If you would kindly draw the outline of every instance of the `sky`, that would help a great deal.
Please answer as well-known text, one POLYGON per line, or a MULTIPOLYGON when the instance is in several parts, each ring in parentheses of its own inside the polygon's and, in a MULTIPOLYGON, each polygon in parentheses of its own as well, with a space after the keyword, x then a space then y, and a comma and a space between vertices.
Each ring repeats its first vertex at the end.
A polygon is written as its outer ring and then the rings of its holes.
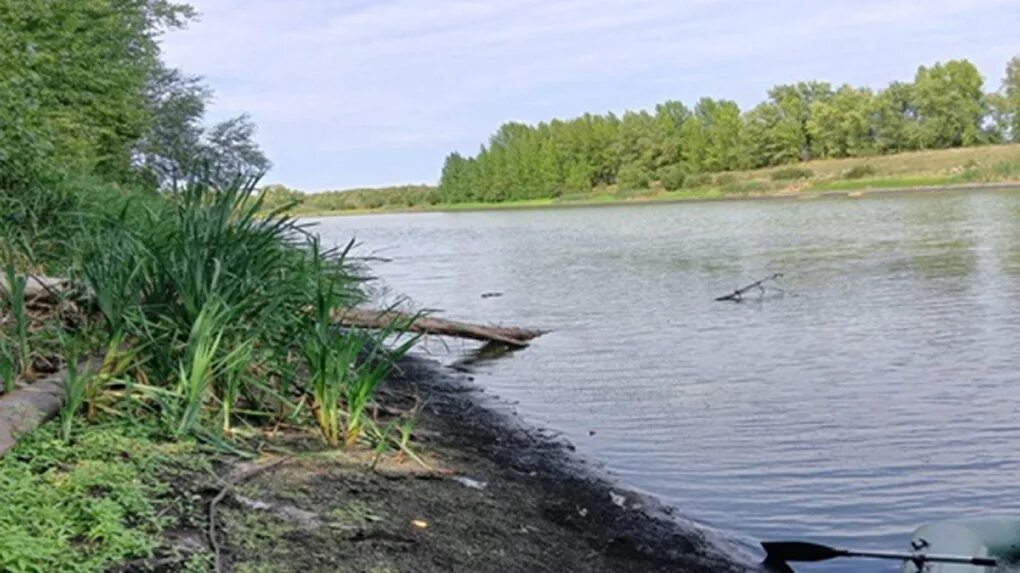
POLYGON ((911 80, 918 65, 965 57, 977 65, 990 89, 998 89, 1007 60, 1020 53, 1020 3, 1015 0, 562 0, 188 0, 200 12, 200 20, 162 39, 167 64, 204 77, 217 94, 208 113, 213 121, 248 112, 259 126, 258 141, 275 165, 265 180, 309 192, 356 187, 438 182, 444 158, 453 150, 472 155, 504 121, 536 122, 591 113, 644 109, 671 98, 691 105, 702 96, 733 99, 746 109, 762 100, 770 86, 802 80, 820 80, 879 88, 894 80, 911 80))

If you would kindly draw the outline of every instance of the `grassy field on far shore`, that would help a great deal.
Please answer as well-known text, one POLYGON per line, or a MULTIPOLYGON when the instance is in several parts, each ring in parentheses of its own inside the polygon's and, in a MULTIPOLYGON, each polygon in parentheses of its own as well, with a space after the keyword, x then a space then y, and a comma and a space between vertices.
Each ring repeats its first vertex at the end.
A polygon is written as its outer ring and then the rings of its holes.
POLYGON ((1020 144, 1002 145, 914 152, 873 157, 821 160, 755 170, 735 171, 692 177, 694 186, 669 192, 656 181, 647 189, 620 189, 617 185, 601 187, 586 193, 575 193, 552 198, 494 203, 477 202, 342 210, 323 208, 317 204, 316 195, 307 195, 293 211, 294 215, 315 216, 396 212, 448 212, 499 209, 520 209, 596 205, 637 202, 671 202, 678 201, 795 196, 834 192, 858 192, 921 189, 988 183, 1020 182, 1020 144))

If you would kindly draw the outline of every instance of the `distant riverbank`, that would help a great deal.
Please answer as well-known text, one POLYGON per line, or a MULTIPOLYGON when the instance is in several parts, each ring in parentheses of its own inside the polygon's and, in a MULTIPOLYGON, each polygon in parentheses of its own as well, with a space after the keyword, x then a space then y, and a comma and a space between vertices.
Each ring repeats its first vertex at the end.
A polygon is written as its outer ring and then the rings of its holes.
POLYGON ((945 191, 1020 191, 1020 180, 984 183, 916 184, 908 180, 886 182, 880 181, 869 187, 849 186, 823 186, 801 190, 780 190, 748 194, 729 194, 717 189, 709 189, 674 192, 645 192, 624 196, 612 193, 594 194, 580 198, 541 199, 495 203, 464 203, 402 208, 362 209, 335 211, 296 211, 294 215, 306 217, 347 216, 400 213, 453 212, 504 210, 518 210, 662 203, 745 200, 799 199, 806 200, 828 197, 859 197, 867 195, 903 193, 921 193, 945 191))
POLYGON ((501 209, 519 209, 692 201, 775 198, 812 198, 821 196, 920 191, 999 188, 1020 185, 1020 144, 912 152, 885 156, 807 161, 798 164, 762 169, 691 175, 687 178, 683 188, 671 190, 654 180, 645 189, 629 189, 616 185, 601 186, 586 192, 566 193, 557 197, 485 202, 444 202, 442 189, 423 185, 377 189, 364 189, 305 194, 277 186, 268 189, 269 206, 280 207, 290 202, 296 204, 291 213, 300 216, 322 216, 404 212, 450 212, 501 209))

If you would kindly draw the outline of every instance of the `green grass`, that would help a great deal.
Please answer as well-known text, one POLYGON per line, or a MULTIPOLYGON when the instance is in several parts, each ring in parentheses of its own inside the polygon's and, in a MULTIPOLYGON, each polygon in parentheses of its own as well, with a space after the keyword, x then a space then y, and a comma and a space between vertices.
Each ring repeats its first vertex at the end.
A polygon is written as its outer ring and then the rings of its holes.
POLYGON ((0 570, 11 573, 60 571, 67 572, 96 572, 122 560, 149 557, 160 541, 159 532, 166 525, 158 513, 168 489, 161 479, 163 473, 179 467, 206 468, 205 459, 197 455, 194 442, 163 442, 138 425, 120 422, 112 425, 93 426, 70 443, 60 436, 59 426, 50 424, 25 437, 0 460, 0 566, 0 570))
MULTIPOLYGON (((73 399, 62 421, 68 435, 76 425, 69 416, 83 409, 90 420, 98 411, 144 413, 149 421, 160 421, 165 432, 175 437, 196 436, 217 444, 238 424, 251 426, 281 422, 312 422, 324 411, 345 421, 343 432, 349 445, 361 435, 364 411, 378 383, 395 359, 408 348, 406 339, 387 351, 396 333, 392 328, 377 335, 334 336, 331 315, 364 301, 361 271, 346 259, 347 249, 322 249, 297 220, 280 212, 264 213, 262 196, 254 192, 254 181, 220 190, 196 183, 178 193, 132 206, 124 201, 119 209, 95 205, 89 197, 76 197, 74 190, 92 192, 90 187, 57 190, 62 201, 43 198, 29 204, 63 208, 44 217, 27 208, 0 214, 0 237, 17 237, 15 244, 50 244, 44 252, 26 247, 19 254, 28 267, 53 269, 57 276, 70 278, 81 294, 73 320, 54 320, 40 330, 59 340, 66 351, 60 355, 106 355, 101 369, 91 376, 73 376, 68 388, 73 399), (328 376, 340 379, 340 391, 322 395, 300 359, 303 342, 319 330, 328 334, 325 342, 343 357, 328 376), (15 228, 25 219, 39 222, 35 228, 15 228), (47 220, 59 222, 61 236, 45 225, 47 220)), ((25 339, 23 321, 5 319, 0 341, 17 356, 18 340, 25 339)), ((5 358, 2 370, 6 380, 9 361, 5 358)), ((5 311, 17 317, 17 307, 5 311)))
POLYGON ((365 300, 362 270, 347 260, 348 249, 322 249, 299 221, 281 212, 266 213, 253 182, 222 190, 196 184, 167 197, 119 196, 106 190, 93 197, 91 185, 31 190, 23 203, 0 190, 0 204, 18 208, 0 212, 0 237, 4 248, 8 282, 17 288, 26 272, 44 272, 71 279, 74 300, 60 300, 49 318, 16 320, 23 304, 0 308, 0 375, 8 386, 25 353, 77 363, 79 357, 104 356, 98 369, 80 370, 71 365, 65 384, 69 399, 58 420, 27 436, 0 463, 0 571, 101 571, 112 563, 151 554, 163 525, 155 508, 165 491, 157 479, 163 465, 181 450, 193 451, 196 442, 226 452, 245 453, 233 438, 279 422, 319 426, 324 413, 335 425, 324 430, 330 445, 375 445, 388 441, 405 451, 404 437, 379 430, 367 413, 380 380, 417 339, 403 336, 400 322, 373 334, 352 329, 338 333, 332 316, 365 300), (318 339, 327 350, 325 373, 300 360, 305 342, 318 339), (40 353, 39 342, 51 345, 40 353))
POLYGON ((907 177, 868 178, 816 183, 809 188, 814 191, 852 191, 874 189, 879 189, 883 190, 946 186, 965 183, 968 181, 961 175, 938 175, 907 177))

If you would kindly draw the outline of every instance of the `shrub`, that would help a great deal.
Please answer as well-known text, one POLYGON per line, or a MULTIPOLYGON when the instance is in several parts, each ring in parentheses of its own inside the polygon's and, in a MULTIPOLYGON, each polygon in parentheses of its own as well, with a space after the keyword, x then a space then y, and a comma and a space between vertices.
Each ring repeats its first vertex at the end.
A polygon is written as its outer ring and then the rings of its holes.
POLYGON ((636 164, 629 164, 621 167, 616 178, 620 189, 647 189, 652 176, 641 166, 636 164))
POLYGON ((770 185, 765 180, 749 180, 751 181, 735 182, 723 187, 723 191, 728 194, 740 194, 742 195, 758 193, 762 193, 770 190, 770 185))
POLYGON ((664 188, 669 191, 675 191, 683 188, 687 176, 686 169, 680 165, 670 165, 660 169, 657 174, 658 179, 664 188))
POLYGON ((714 177, 714 182, 716 186, 724 187, 729 186, 736 184, 738 180, 735 174, 729 173, 720 173, 714 177))
POLYGON ((694 173, 686 176, 682 186, 685 189, 691 189, 695 188, 706 187, 712 184, 712 179, 711 175, 704 173, 694 173))
POLYGON ((875 175, 876 171, 870 164, 860 164, 852 167, 844 171, 843 178, 848 180, 859 179, 875 175))
POLYGON ((787 167, 785 168, 777 169, 770 176, 773 181, 787 181, 801 179, 806 179, 811 177, 815 174, 809 169, 797 167, 787 167))

